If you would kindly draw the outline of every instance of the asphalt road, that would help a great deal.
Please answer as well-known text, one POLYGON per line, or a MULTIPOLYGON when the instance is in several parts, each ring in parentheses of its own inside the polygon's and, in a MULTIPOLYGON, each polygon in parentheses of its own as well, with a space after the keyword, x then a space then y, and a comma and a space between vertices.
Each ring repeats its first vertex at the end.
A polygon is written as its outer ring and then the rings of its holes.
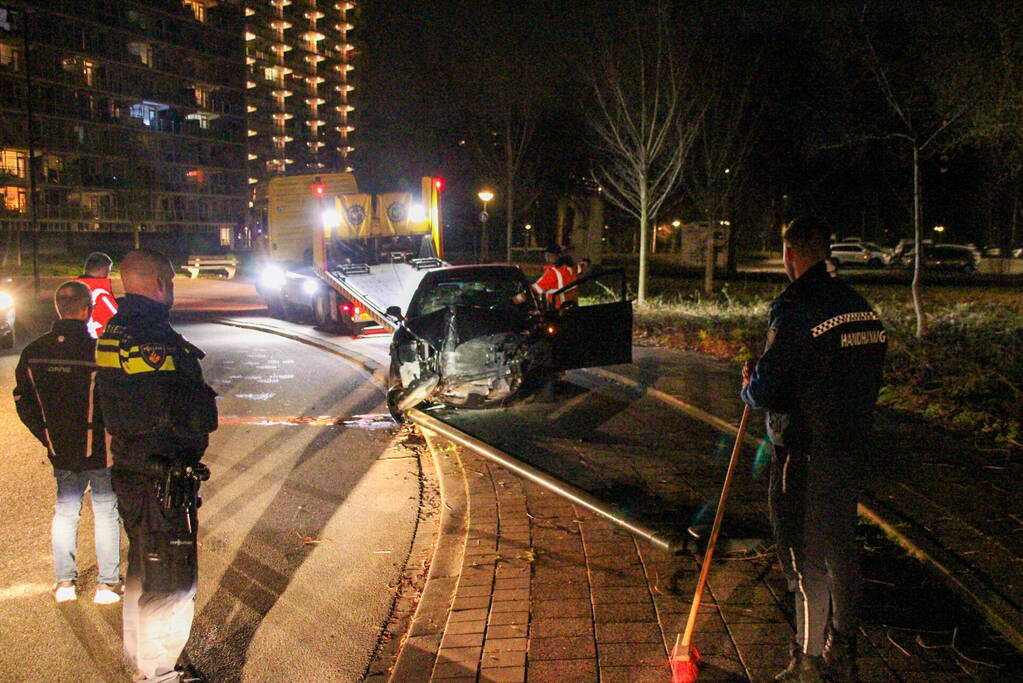
MULTIPOLYGON (((280 337, 208 323, 183 324, 182 331, 208 354, 203 363, 207 378, 219 393, 221 424, 205 457, 213 476, 203 487, 204 504, 200 512, 200 578, 195 625, 188 649, 195 664, 213 680, 361 680, 391 607, 394 586, 404 568, 419 512, 419 459, 399 443, 394 424, 384 417, 383 394, 365 372, 336 357, 280 337)), ((0 680, 127 681, 120 663, 120 609, 90 603, 96 576, 91 514, 86 503, 79 532, 80 599, 75 603, 56 606, 48 592, 53 581, 49 531, 55 486, 44 451, 18 422, 9 397, 0 406, 0 432, 4 446, 0 469, 4 524, 0 532, 0 680)), ((0 395, 11 397, 16 353, 0 355, 0 395)))

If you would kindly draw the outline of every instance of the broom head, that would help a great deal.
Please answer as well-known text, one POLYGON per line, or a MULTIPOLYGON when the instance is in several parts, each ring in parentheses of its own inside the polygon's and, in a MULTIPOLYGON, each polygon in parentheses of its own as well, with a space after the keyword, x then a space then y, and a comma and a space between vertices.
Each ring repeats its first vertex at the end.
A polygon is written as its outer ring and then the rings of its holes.
POLYGON ((700 654, 695 646, 690 646, 689 652, 680 652, 680 645, 677 641, 670 657, 670 665, 672 673, 672 683, 696 683, 698 676, 698 663, 700 659, 700 654))

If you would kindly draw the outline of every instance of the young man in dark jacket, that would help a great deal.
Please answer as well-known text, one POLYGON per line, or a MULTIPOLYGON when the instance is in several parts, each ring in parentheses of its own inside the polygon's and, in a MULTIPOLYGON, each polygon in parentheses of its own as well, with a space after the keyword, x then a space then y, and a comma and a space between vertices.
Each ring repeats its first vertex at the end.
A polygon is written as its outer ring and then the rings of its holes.
POLYGON ((95 526, 95 542, 99 575, 94 601, 100 605, 119 602, 119 551, 120 531, 117 501, 111 483, 111 471, 108 466, 103 423, 95 391, 95 344, 86 327, 92 309, 90 288, 81 282, 69 281, 56 289, 55 304, 59 318, 49 332, 28 345, 23 351, 16 369, 15 403, 20 419, 47 450, 57 483, 57 497, 52 527, 52 545, 56 578, 54 596, 58 603, 76 599, 77 568, 76 563, 77 531, 84 492, 90 487, 95 526))
POLYGON ((775 680, 810 682, 856 680, 855 644, 860 586, 856 540, 857 501, 864 451, 869 447, 875 403, 881 385, 886 346, 885 328, 866 300, 844 282, 827 274, 828 232, 821 223, 808 218, 789 223, 783 234, 784 266, 792 283, 771 305, 766 350, 754 367, 746 366, 741 397, 750 406, 767 410, 767 429, 772 445, 769 509, 780 563, 796 600, 796 637, 789 666, 775 680))

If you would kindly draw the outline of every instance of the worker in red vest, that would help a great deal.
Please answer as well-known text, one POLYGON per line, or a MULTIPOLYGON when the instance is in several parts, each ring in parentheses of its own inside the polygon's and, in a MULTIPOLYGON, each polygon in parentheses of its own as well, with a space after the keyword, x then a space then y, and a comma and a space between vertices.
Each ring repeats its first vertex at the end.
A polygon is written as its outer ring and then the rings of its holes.
MULTIPOLYGON (((561 254, 561 250, 557 246, 552 244, 544 250, 546 263, 543 274, 532 286, 533 291, 552 307, 556 309, 578 300, 578 293, 575 289, 555 295, 555 292, 575 282, 577 278, 576 268, 570 256, 561 254)), ((524 301, 524 295, 519 295, 515 300, 520 303, 520 296, 524 301)))
POLYGON ((112 292, 110 273, 112 266, 112 259, 107 255, 100 252, 93 252, 87 257, 84 268, 84 275, 76 279, 85 284, 90 288, 92 296, 92 313, 87 325, 90 335, 94 338, 98 338, 102 333, 108 321, 117 311, 117 304, 112 292))

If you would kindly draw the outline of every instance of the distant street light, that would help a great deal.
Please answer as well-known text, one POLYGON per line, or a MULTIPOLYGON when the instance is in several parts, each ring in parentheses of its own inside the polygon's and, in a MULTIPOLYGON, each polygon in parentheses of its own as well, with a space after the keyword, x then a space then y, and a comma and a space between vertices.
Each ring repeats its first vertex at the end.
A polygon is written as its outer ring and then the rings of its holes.
POLYGON ((935 232, 939 233, 943 233, 945 230, 945 226, 943 225, 937 225, 933 228, 935 232))
POLYGON ((481 224, 481 262, 485 262, 489 260, 487 233, 487 223, 489 216, 487 212, 487 205, 494 197, 493 192, 485 189, 479 192, 478 195, 483 204, 483 209, 479 216, 481 224))
POLYGON ((671 225, 676 228, 677 228, 681 226, 681 221, 678 219, 676 219, 671 222, 671 225))

